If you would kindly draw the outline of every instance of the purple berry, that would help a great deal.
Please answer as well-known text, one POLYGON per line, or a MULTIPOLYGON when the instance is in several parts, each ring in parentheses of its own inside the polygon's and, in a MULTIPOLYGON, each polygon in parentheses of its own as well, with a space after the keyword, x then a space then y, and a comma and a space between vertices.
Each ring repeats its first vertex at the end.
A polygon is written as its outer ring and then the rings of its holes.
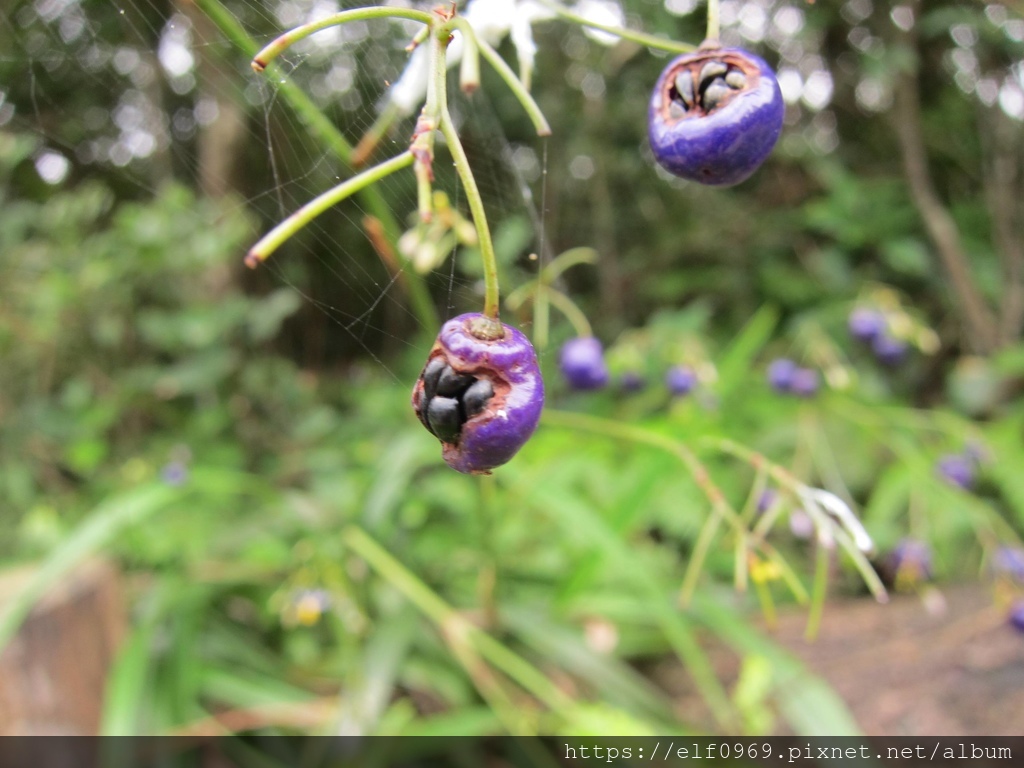
POLYGON ((602 343, 594 337, 579 337, 570 340, 563 345, 560 354, 560 369, 571 388, 578 390, 592 390, 602 388, 609 382, 609 373, 604 359, 602 343))
POLYGON ((1008 617, 1008 621, 1013 628, 1019 632, 1024 633, 1024 600, 1017 600, 1011 607, 1008 617))
POLYGON ((184 462, 177 460, 170 462, 161 469, 161 478, 165 484, 175 487, 183 486, 188 481, 188 467, 184 462))
POLYGON ((790 514, 789 521, 789 527, 791 532, 796 538, 804 540, 810 539, 814 532, 814 522, 810 515, 802 509, 796 509, 790 514))
POLYGON ((626 371, 621 376, 619 380, 619 385, 622 391, 629 393, 634 393, 642 391, 646 384, 645 379, 638 373, 634 371, 626 371))
POLYGON ((695 372, 690 368, 686 366, 673 366, 667 371, 665 379, 666 386, 672 396, 684 396, 691 392, 697 383, 697 378, 695 372))
POLYGON ((798 369, 796 363, 791 360, 784 358, 780 358, 772 361, 769 366, 767 372, 767 378, 771 387, 778 392, 782 393, 791 391, 794 375, 798 369))
POLYGON ((906 342, 891 336, 886 333, 882 333, 874 338, 872 342, 872 350, 878 361, 885 365, 892 367, 899 365, 905 359, 908 348, 906 342))
POLYGON ((756 506, 756 513, 759 515, 763 514, 774 506, 778 498, 777 492, 773 489, 769 488, 764 490, 759 497, 756 506))
POLYGON ((544 389, 534 349, 524 334, 509 326, 501 325, 503 336, 495 339, 483 339, 474 334, 474 328, 489 321, 481 315, 473 312, 455 317, 443 325, 425 366, 413 389, 412 405, 422 424, 442 442, 444 460, 455 470, 469 474, 484 474, 510 460, 534 432, 539 420, 544 400, 544 389))
POLYGON ((869 343, 885 333, 887 328, 885 317, 879 312, 870 308, 858 307, 851 312, 848 319, 848 330, 853 338, 862 342, 869 343))
POLYGON ((996 573, 1007 576, 1017 581, 1024 583, 1024 549, 1018 547, 1000 546, 993 555, 992 568, 996 573))
POLYGON ((817 371, 809 368, 799 368, 793 373, 790 385, 790 389, 793 394, 803 398, 810 398, 817 394, 819 387, 819 377, 817 371))
POLYGON ((648 134, 654 156, 658 163, 675 175, 709 185, 734 185, 748 178, 767 158, 780 136, 784 114, 782 95, 774 73, 762 59, 741 49, 708 46, 676 58, 664 69, 653 91, 648 112, 648 134))
POLYGON ((964 489, 969 489, 973 486, 975 478, 975 466, 973 461, 968 457, 958 454, 948 454, 940 457, 936 465, 936 472, 942 479, 951 484, 964 489))
POLYGON ((897 579, 909 583, 928 580, 932 577, 932 557, 930 547, 923 541, 908 538, 899 542, 890 554, 890 563, 897 579))

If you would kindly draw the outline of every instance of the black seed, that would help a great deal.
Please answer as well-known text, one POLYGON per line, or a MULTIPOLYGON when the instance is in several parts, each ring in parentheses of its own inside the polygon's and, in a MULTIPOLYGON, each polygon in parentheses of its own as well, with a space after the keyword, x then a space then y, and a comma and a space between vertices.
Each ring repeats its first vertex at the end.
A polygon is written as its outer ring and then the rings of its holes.
POLYGON ((707 87, 711 80, 727 73, 728 69, 727 65, 718 61, 710 61, 704 65, 700 72, 699 79, 701 89, 707 87))
POLYGON ((465 411, 466 419, 471 418, 481 412, 494 394, 493 386, 489 380, 485 379, 479 379, 466 390, 462 397, 462 401, 465 411))
POLYGON ((676 93, 679 98, 687 108, 691 107, 694 102, 694 97, 692 76, 689 70, 684 70, 676 75, 674 82, 676 93))
POLYGON ((457 373, 450 367, 446 367, 441 374, 437 384, 437 394, 447 397, 455 397, 465 391, 475 380, 473 376, 457 373))
POLYGON ((437 388, 438 380, 443 370, 448 367, 442 357, 435 357, 426 366, 421 376, 424 383, 423 403, 429 402, 435 396, 437 388))
POLYGON ((461 421, 458 402, 452 398, 444 397, 435 397, 428 403, 427 419, 435 435, 444 442, 456 442, 459 436, 461 427, 461 421))
POLYGON ((721 100, 731 93, 731 89, 720 79, 717 80, 707 87, 702 98, 702 105, 706 111, 711 111, 716 107, 721 100))
POLYGON ((734 89, 743 89, 746 85, 746 77, 740 70, 732 70, 726 74, 725 81, 727 85, 734 89))

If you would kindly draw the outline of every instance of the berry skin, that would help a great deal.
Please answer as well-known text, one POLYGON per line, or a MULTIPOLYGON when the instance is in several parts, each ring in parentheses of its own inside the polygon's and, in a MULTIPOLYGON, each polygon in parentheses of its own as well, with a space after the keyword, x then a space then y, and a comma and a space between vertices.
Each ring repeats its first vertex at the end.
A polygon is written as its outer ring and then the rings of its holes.
POLYGON ((1024 600, 1017 600, 1011 607, 1008 617, 1008 621, 1013 628, 1020 633, 1024 633, 1024 600))
POLYGON ((509 326, 501 325, 505 335, 496 339, 482 339, 473 334, 472 325, 485 319, 479 313, 456 316, 443 325, 422 372, 413 389, 412 404, 416 415, 428 430, 441 440, 444 461, 455 470, 469 474, 485 474, 510 460, 533 434, 539 420, 544 400, 544 389, 534 349, 524 334, 509 326))
POLYGON ((793 373, 790 385, 790 390, 794 395, 804 398, 812 398, 817 394, 819 387, 819 377, 817 371, 807 368, 799 368, 793 373))
POLYGON ((780 136, 784 115, 784 106, 780 89, 773 71, 762 59, 741 49, 715 46, 677 57, 662 72, 653 91, 648 111, 648 132, 650 144, 656 161, 674 175, 709 185, 726 186, 737 184, 749 177, 767 158, 780 136))
POLYGON ((577 390, 593 390, 603 388, 609 381, 609 372, 604 359, 602 343, 594 337, 579 337, 570 340, 563 345, 560 354, 560 369, 570 387, 577 390))
POLYGON ((786 358, 779 358, 772 361, 767 370, 767 379, 769 384, 776 392, 785 393, 790 391, 793 383, 794 374, 798 371, 798 367, 795 362, 786 358))
POLYGON ((697 384, 697 379, 696 375, 692 369, 686 366, 673 366, 667 372, 665 378, 666 386, 671 395, 678 397, 684 396, 690 393, 697 384))
POLYGON ((870 343, 886 332, 887 324, 884 316, 875 310, 863 307, 858 307, 853 310, 848 318, 848 330, 851 336, 859 342, 870 343))
POLYGON ((940 458, 936 465, 936 474, 950 484, 965 489, 969 489, 973 486, 975 479, 975 467, 973 461, 968 457, 957 454, 949 454, 940 458))
POLYGON ((885 333, 882 333, 874 338, 872 342, 872 349, 878 361, 887 366, 894 367, 898 365, 905 359, 908 347, 904 341, 892 337, 885 333))

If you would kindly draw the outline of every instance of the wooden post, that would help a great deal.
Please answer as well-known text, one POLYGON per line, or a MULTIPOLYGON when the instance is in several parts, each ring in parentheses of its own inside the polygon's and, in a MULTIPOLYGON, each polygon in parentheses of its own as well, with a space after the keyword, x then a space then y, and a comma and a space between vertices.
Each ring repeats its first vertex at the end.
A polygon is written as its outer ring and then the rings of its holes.
MULTIPOLYGON (((126 619, 120 574, 109 562, 96 560, 84 564, 71 572, 38 603, 17 634, 0 655, 0 735, 96 735, 100 725, 106 679, 118 645, 125 632, 126 619)), ((0 609, 23 589, 32 573, 32 567, 0 572, 0 609)))

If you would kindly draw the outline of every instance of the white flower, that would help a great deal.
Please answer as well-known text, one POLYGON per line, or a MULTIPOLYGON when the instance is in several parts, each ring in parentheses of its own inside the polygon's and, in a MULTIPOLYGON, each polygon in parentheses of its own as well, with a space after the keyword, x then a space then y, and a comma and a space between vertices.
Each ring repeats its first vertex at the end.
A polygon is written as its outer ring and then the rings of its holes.
MULTIPOLYGON (((537 49, 532 36, 532 24, 553 18, 554 14, 535 0, 471 0, 462 16, 473 28, 479 38, 492 46, 498 46, 505 36, 510 35, 518 58, 521 78, 528 83, 534 64, 537 49)), ((388 102, 404 116, 412 115, 425 100, 429 68, 428 52, 425 46, 420 46, 413 52, 401 77, 394 83, 387 97, 388 102)), ((447 63, 450 68, 461 60, 465 46, 460 32, 456 31, 447 50, 447 63)))
POLYGON ((835 494, 822 489, 805 487, 798 491, 806 509, 818 523, 819 538, 823 544, 830 544, 832 540, 831 531, 826 532, 829 522, 828 518, 820 519, 822 511, 827 512, 844 529, 852 536, 854 544, 861 552, 870 553, 874 548, 873 541, 859 520, 847 504, 835 494))
MULTIPOLYGON (((589 21, 607 26, 620 27, 625 26, 624 14, 620 3, 615 0, 579 0, 574 9, 575 13, 589 21)), ((584 27, 585 34, 596 42, 609 46, 618 42, 618 36, 596 29, 584 27)))

